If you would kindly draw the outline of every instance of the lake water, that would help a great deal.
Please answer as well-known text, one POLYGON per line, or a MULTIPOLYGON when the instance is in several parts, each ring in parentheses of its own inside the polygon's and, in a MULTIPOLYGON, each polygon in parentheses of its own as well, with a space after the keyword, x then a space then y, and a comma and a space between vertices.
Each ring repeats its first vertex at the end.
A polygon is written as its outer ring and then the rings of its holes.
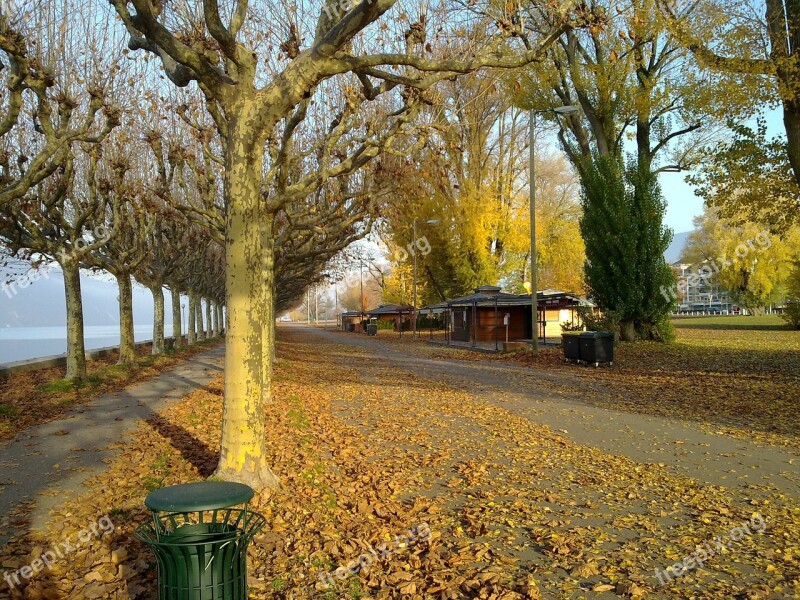
MULTIPOLYGON (((0 363, 6 363, 29 359, 62 354, 66 353, 66 327, 7 327, 0 329, 0 363)), ((87 350, 119 345, 119 328, 116 324, 111 326, 91 326, 85 327, 85 344, 87 350)), ((136 342, 148 341, 152 339, 152 325, 139 325, 134 327, 134 336, 136 342)), ((166 330, 171 333, 171 324, 166 330)))

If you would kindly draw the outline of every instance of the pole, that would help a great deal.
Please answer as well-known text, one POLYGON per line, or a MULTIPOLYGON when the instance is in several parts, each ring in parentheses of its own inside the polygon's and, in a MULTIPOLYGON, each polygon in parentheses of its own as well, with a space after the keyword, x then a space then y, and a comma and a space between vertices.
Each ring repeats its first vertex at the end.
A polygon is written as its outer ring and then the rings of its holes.
POLYGON ((531 227, 530 240, 531 274, 530 278, 531 282, 531 311, 532 316, 531 323, 531 350, 534 354, 538 352, 538 333, 537 328, 538 322, 537 289, 538 284, 537 279, 536 229, 535 204, 535 130, 536 114, 534 110, 530 110, 529 172, 530 212, 530 223, 531 227))
POLYGON ((413 300, 412 302, 413 306, 412 327, 412 340, 416 338, 416 315, 417 293, 417 265, 416 240, 417 239, 416 232, 416 218, 413 221, 413 237, 412 244, 413 251, 413 281, 412 285, 413 289, 413 300))
POLYGON ((498 344, 498 330, 497 332, 498 324, 497 320, 498 316, 498 303, 497 298, 495 295, 494 318, 494 326, 495 348, 496 353, 499 349, 498 344))

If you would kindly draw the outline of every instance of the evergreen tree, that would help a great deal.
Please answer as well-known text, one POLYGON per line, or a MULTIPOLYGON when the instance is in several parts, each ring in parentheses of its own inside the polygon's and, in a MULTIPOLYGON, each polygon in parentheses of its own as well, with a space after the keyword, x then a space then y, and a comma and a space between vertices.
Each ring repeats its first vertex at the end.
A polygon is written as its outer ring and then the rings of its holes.
POLYGON ((675 278, 663 255, 671 241, 672 233, 662 225, 666 207, 656 176, 644 162, 633 162, 626 169, 621 158, 595 155, 582 168, 582 211, 581 230, 586 246, 585 278, 590 294, 602 309, 612 312, 620 319, 620 337, 628 342, 639 336, 652 339, 669 338, 667 317, 674 302, 674 295, 663 292, 675 290, 675 278))

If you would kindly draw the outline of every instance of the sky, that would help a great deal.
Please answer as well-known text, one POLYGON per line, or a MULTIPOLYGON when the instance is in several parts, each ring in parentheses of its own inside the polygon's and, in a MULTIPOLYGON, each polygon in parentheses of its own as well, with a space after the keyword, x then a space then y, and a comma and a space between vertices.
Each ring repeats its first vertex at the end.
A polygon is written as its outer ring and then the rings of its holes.
MULTIPOLYGON (((672 228, 675 234, 693 230, 693 218, 703 213, 703 201, 694 194, 693 187, 684 181, 688 173, 661 173, 660 180, 663 194, 667 202, 667 211, 665 219, 666 226, 672 228)), ((784 136, 784 128, 781 111, 776 108, 765 113, 768 136, 784 136)))

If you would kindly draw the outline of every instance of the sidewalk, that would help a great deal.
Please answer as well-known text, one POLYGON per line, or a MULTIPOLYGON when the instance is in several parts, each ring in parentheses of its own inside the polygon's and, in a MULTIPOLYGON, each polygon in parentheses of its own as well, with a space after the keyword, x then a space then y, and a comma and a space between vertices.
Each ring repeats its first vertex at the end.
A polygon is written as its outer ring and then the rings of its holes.
MULTIPOLYGON (((194 390, 207 384, 223 367, 225 345, 219 344, 209 350, 194 356, 170 371, 124 390, 99 396, 72 411, 64 418, 24 430, 3 449, 0 464, 0 518, 5 518, 13 508, 24 502, 32 502, 29 516, 31 529, 40 529, 48 519, 49 510, 59 505, 67 498, 81 493, 84 481, 105 469, 104 460, 113 456, 116 451, 113 447, 138 423, 194 390)), ((0 520, 0 547, 7 541, 7 524, 0 520)))

